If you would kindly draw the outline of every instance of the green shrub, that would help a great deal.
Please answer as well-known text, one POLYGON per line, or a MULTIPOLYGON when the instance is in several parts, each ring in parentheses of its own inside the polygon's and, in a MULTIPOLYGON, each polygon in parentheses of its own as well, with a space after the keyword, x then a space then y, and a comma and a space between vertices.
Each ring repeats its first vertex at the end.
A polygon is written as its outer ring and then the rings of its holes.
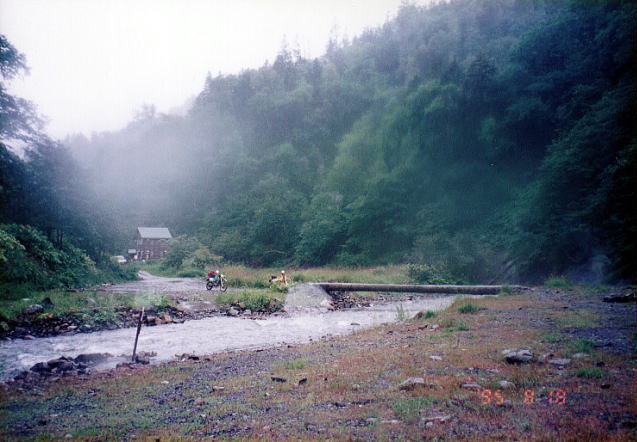
POLYGON ((547 333, 543 335, 542 335, 541 339, 546 342, 551 343, 558 343, 563 341, 564 340, 564 336, 558 333, 547 333))
POLYGON ((469 327, 463 322, 459 322, 456 327, 455 330, 458 331, 468 331, 469 329, 469 327))
POLYGON ((433 399, 427 396, 421 396, 423 397, 411 398, 401 398, 394 401, 392 408, 396 416, 405 421, 413 421, 419 417, 421 409, 429 407, 435 403, 433 399))
POLYGON ((433 318, 437 316, 437 313, 436 313, 432 311, 426 311, 423 317, 423 319, 428 319, 433 318))
POLYGON ((286 361, 283 363, 283 367, 289 370, 299 370, 305 368, 306 364, 305 360, 303 359, 296 359, 292 360, 286 361))
POLYGON ((465 331, 469 330, 469 329, 464 322, 456 321, 453 319, 449 318, 441 321, 440 325, 444 331, 449 332, 461 331, 465 331))
POLYGON ((591 379, 595 378, 600 379, 604 377, 605 375, 604 371, 598 368, 592 368, 584 367, 576 370, 574 374, 578 377, 591 379))
POLYGON ((464 314, 471 314, 475 313, 480 310, 484 309, 485 308, 481 307, 474 303, 470 302, 466 302, 458 308, 458 312, 464 314))
POLYGON ((506 296, 507 295, 511 295, 513 292, 511 286, 507 285, 502 285, 498 295, 502 295, 506 296))
POLYGON ((257 293, 248 293, 243 297, 243 301, 247 308, 251 310, 256 311, 263 309, 269 309, 271 302, 271 298, 265 294, 257 293))
POLYGON ((187 268, 178 271, 176 276, 183 278, 189 278, 200 277, 204 276, 204 275, 201 269, 195 268, 187 268))
POLYGON ((224 306, 230 306, 237 303, 242 303, 246 309, 249 309, 253 311, 266 310, 271 311, 280 309, 283 305, 283 301, 269 293, 253 292, 243 292, 239 294, 221 294, 216 297, 217 304, 224 306))
POLYGON ((402 304, 399 304, 396 308, 396 321, 399 322, 404 322, 407 318, 407 314, 405 310, 404 309, 402 304))
POLYGON ((193 252, 191 257, 192 265, 196 268, 203 270, 206 265, 210 264, 213 260, 213 256, 205 247, 200 247, 193 252))
POLYGON ((297 273, 292 276, 292 280, 293 282, 302 283, 306 282, 308 280, 305 274, 301 273, 297 273))
MULTIPOLYGON (((137 278, 137 267, 120 266, 109 259, 102 259, 98 265, 89 258, 87 254, 66 239, 58 243, 51 242, 48 237, 32 226, 11 224, 0 225, 0 264, 11 263, 11 265, 0 265, 0 283, 5 283, 14 290, 19 290, 18 285, 27 284, 34 290, 45 290, 55 288, 85 286, 112 281, 131 280, 137 278)), ((10 292, 5 292, 4 298, 11 297, 10 292)))
POLYGON ((584 338, 580 338, 571 343, 571 349, 573 353, 591 353, 595 346, 596 342, 592 340, 584 338))
POLYGON ((196 250, 200 249, 201 245, 196 238, 185 235, 181 235, 168 241, 169 247, 169 251, 166 257, 162 261, 162 267, 167 268, 173 268, 177 269, 181 267, 185 260, 192 257, 196 250))
POLYGON ((550 288, 556 288, 567 289, 572 288, 573 284, 567 279, 563 277, 550 277, 544 282, 544 286, 550 288))
POLYGON ((429 264, 409 264, 407 272, 408 276, 413 282, 421 284, 450 284, 454 282, 454 279, 446 272, 440 268, 429 264))

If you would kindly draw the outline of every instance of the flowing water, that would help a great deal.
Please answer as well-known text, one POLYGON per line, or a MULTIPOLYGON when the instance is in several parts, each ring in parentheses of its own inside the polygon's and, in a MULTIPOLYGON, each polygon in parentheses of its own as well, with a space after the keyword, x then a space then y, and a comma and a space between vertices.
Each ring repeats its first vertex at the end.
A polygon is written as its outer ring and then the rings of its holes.
MULTIPOLYGON (((454 296, 433 298, 422 297, 398 303, 379 304, 364 308, 333 311, 326 311, 310 307, 295 309, 287 316, 276 316, 258 320, 221 316, 189 321, 181 324, 170 324, 142 328, 137 351, 156 352, 157 356, 151 359, 153 363, 174 359, 176 354, 191 353, 200 355, 231 350, 252 349, 270 347, 291 343, 305 342, 325 336, 346 334, 362 329, 397 320, 401 309, 409 317, 420 311, 437 311, 447 308, 454 300, 454 296)), ((74 357, 84 353, 107 353, 122 357, 112 359, 109 363, 102 365, 100 369, 110 368, 131 355, 135 333, 135 328, 122 329, 27 340, 20 339, 0 342, 0 379, 5 380, 32 366, 36 363, 64 356, 74 357)), ((302 295, 293 296, 297 302, 302 295)))

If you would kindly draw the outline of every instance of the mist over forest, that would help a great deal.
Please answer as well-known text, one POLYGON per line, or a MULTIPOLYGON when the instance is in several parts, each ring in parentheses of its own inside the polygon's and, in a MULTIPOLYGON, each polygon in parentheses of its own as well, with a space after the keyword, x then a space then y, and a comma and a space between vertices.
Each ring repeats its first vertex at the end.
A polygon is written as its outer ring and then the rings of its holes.
POLYGON ((50 274, 70 260, 88 269, 126 251, 138 226, 166 226, 181 240, 228 262, 257 266, 364 265, 411 263, 430 265, 464 282, 538 281, 552 275, 565 275, 575 280, 612 282, 633 279, 637 255, 637 218, 634 204, 637 179, 637 139, 635 131, 635 4, 627 1, 586 1, 454 0, 425 6, 404 4, 393 19, 350 40, 334 36, 321 58, 305 59, 297 48, 283 45, 274 62, 233 75, 210 75, 186 115, 166 115, 148 105, 122 130, 54 141, 46 135, 29 103, 9 94, 4 84, 29 64, 4 36, 1 42, 2 96, 0 163, 0 259, 2 280, 21 280, 33 270, 29 265, 7 268, 7 261, 30 252, 19 244, 39 244, 60 252, 49 265, 50 274), (18 156, 12 139, 27 145, 24 156, 18 156))

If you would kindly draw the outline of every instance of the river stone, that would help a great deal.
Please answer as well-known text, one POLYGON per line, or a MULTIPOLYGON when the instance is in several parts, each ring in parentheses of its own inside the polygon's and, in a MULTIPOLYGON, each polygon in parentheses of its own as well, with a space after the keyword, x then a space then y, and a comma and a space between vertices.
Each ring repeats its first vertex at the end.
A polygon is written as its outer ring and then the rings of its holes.
POLYGON ((571 363, 571 359, 567 359, 566 358, 562 359, 552 359, 547 362, 550 364, 556 366, 559 368, 561 368, 571 363))
POLYGON ((228 310, 227 314, 230 316, 237 316, 239 315, 239 311, 233 307, 232 307, 228 310))
POLYGON ((635 294, 633 291, 632 293, 624 294, 618 294, 606 296, 603 299, 604 302, 617 303, 623 303, 634 302, 635 300, 635 294))
POLYGON ((78 367, 73 362, 69 361, 63 361, 54 368, 56 368, 58 372, 65 372, 74 370, 78 367))
POLYGON ((77 356, 74 360, 75 363, 93 365, 104 361, 113 356, 108 353, 89 353, 87 354, 81 354, 77 356))
POLYGON ((466 383, 461 385, 461 388, 465 389, 474 390, 481 390, 482 388, 479 384, 471 383, 466 383))
POLYGON ((426 422, 427 424, 435 422, 444 422, 450 419, 451 419, 452 416, 447 414, 437 414, 439 415, 434 415, 426 417, 421 419, 421 422, 426 422))
POLYGON ((418 388, 425 388, 426 384, 424 378, 418 377, 410 377, 403 381, 399 385, 399 389, 403 391, 412 391, 418 388))
POLYGON ((503 389, 513 389, 517 386, 512 382, 504 380, 502 380, 498 382, 498 385, 503 389))
POLYGON ((30 368, 31 371, 39 373, 50 372, 51 368, 46 362, 39 362, 30 368))
POLYGON ((44 311, 44 307, 41 305, 37 304, 33 304, 28 306, 24 309, 24 313, 29 315, 34 314, 40 313, 44 311))
POLYGON ((533 360, 534 356, 530 350, 526 349, 506 349, 501 351, 505 358, 507 363, 514 364, 520 364, 529 362, 533 360))
POLYGON ((73 360, 67 357, 63 356, 62 357, 50 360, 46 363, 52 368, 56 368, 68 362, 72 362, 73 364, 73 360))
POLYGON ((135 362, 139 364, 149 364, 150 362, 149 358, 147 356, 143 355, 136 355, 135 358, 135 362))
POLYGON ((46 309, 50 308, 54 306, 54 304, 50 298, 51 297, 46 297, 41 301, 41 305, 46 309))

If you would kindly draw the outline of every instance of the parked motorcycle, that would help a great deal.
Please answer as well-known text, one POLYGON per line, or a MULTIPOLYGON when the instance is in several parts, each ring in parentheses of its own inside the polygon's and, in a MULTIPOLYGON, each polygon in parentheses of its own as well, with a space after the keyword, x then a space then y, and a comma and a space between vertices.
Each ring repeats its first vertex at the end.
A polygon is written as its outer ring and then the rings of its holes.
POLYGON ((206 285, 207 290, 211 290, 214 288, 219 288, 220 293, 221 292, 225 292, 228 288, 226 280, 225 275, 221 274, 219 274, 218 278, 208 278, 206 285))

